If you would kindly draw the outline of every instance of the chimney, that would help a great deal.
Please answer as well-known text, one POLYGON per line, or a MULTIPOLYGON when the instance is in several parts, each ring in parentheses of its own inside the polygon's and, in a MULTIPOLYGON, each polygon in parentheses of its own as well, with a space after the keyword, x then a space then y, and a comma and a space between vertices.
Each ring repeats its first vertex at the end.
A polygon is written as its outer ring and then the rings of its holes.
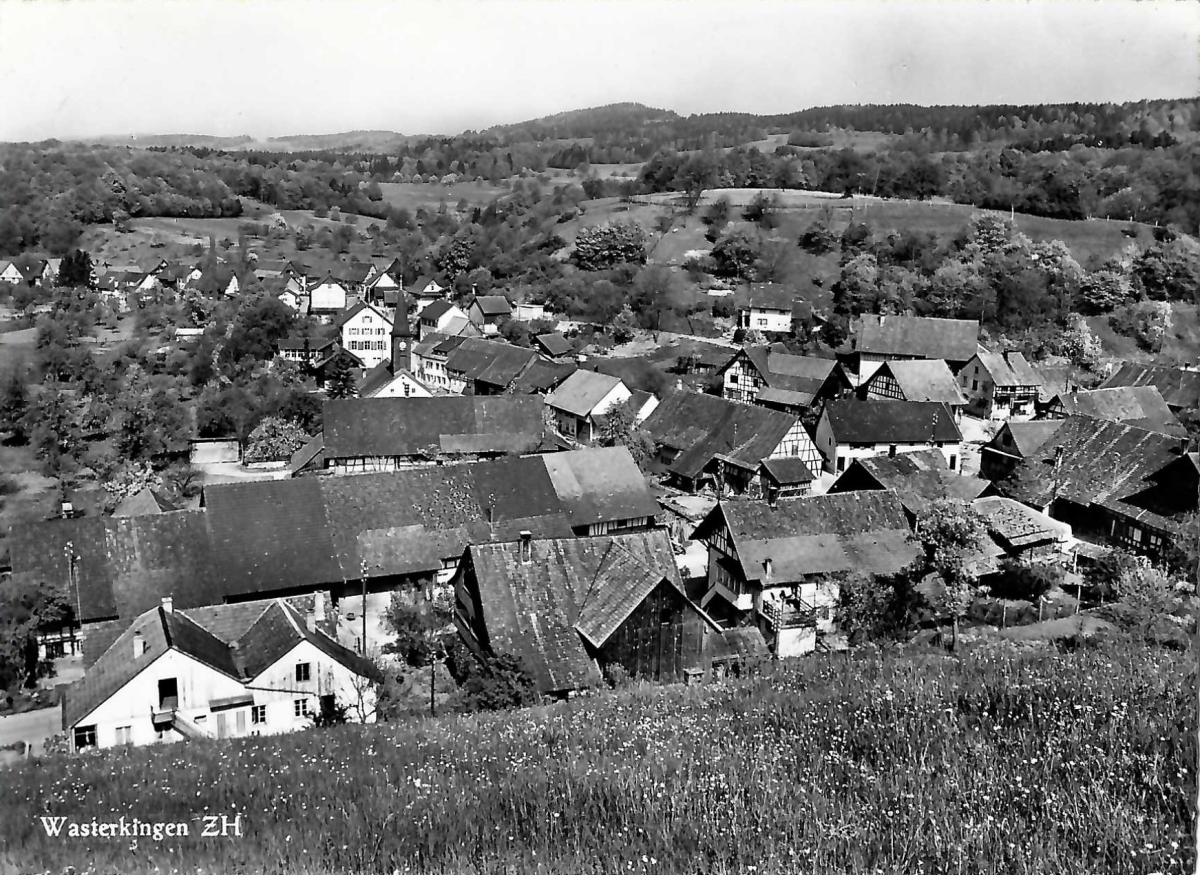
POLYGON ((528 564, 532 559, 532 532, 523 529, 520 533, 520 557, 522 564, 528 564))
POLYGON ((313 608, 312 612, 317 623, 324 623, 326 619, 326 605, 324 592, 316 592, 314 596, 313 608))
POLYGON ((773 559, 769 557, 763 560, 763 584, 770 584, 773 574, 773 559))
POLYGON ((140 631, 134 633, 133 644, 133 654, 135 659, 145 654, 146 650, 146 643, 144 637, 140 631))
POLYGON ((173 597, 169 596, 167 597, 163 597, 161 601, 163 611, 168 614, 173 613, 173 597))

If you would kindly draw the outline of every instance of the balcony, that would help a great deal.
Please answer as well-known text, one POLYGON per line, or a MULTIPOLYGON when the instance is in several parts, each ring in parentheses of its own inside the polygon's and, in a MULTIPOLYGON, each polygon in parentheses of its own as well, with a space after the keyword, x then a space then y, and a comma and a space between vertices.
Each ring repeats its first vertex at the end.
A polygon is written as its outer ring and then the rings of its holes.
POLYGON ((777 631, 789 629, 806 628, 816 628, 818 619, 817 609, 803 601, 781 603, 767 600, 763 600, 760 613, 772 628, 777 631))

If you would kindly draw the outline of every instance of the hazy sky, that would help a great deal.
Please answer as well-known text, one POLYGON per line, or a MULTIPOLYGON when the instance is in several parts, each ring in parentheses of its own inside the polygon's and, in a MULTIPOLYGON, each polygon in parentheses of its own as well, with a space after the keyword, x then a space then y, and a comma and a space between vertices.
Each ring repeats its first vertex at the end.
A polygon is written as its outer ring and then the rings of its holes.
POLYGON ((836 103, 1015 103, 1128 100, 1196 95, 1200 86, 1200 3, 1111 0, 884 2, 776 0, 174 0, 0 0, 0 140, 19 140, 126 133, 191 133, 266 136, 379 128, 410 133, 453 133, 584 107, 633 100, 685 114, 710 111, 784 112, 836 103))

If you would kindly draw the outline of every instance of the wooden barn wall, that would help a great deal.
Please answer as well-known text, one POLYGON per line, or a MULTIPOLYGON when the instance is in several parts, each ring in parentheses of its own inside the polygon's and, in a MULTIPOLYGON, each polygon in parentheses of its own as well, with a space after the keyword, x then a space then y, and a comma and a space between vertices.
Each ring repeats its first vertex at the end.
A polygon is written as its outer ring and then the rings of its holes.
POLYGON ((704 669, 708 627, 698 613, 688 606, 683 596, 672 587, 664 583, 654 590, 609 639, 599 653, 601 665, 619 663, 633 676, 641 676, 664 682, 683 681, 687 669, 704 669))

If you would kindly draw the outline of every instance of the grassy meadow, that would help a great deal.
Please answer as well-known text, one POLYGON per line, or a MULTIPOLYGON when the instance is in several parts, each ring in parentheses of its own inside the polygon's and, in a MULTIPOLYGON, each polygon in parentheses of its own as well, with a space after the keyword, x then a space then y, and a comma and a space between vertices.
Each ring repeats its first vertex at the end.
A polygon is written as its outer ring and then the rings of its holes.
POLYGON ((511 713, 307 732, 295 735, 97 753, 74 759, 45 759, 4 773, 0 807, 0 871, 61 871, 66 865, 101 873, 195 872, 248 873, 706 873, 1179 873, 1192 871, 1196 748, 1196 688, 1191 656, 1161 651, 1088 651, 1065 653, 965 652, 960 660, 931 652, 859 653, 771 665, 751 676, 704 686, 645 687, 511 713), (47 814, 82 819, 131 817, 193 824, 191 837, 164 840, 48 839, 37 818, 47 814), (202 838, 198 819, 206 813, 242 816, 243 837, 202 838))

